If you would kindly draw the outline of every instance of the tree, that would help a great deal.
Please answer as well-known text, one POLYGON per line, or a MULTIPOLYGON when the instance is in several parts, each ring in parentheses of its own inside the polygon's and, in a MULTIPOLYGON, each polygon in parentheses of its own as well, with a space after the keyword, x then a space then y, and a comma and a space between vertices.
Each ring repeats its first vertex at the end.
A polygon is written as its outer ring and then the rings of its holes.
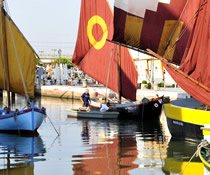
POLYGON ((68 58, 64 58, 60 57, 62 58, 57 58, 53 61, 53 65, 55 65, 57 63, 67 64, 68 69, 69 68, 74 67, 74 64, 72 63, 72 59, 68 58))

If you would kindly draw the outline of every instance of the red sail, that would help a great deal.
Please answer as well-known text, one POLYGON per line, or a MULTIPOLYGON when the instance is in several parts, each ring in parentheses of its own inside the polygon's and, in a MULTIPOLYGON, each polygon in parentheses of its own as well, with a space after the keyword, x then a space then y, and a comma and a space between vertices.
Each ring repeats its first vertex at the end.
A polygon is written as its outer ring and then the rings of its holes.
POLYGON ((189 78, 172 69, 166 65, 165 66, 169 72, 179 85, 191 95, 198 100, 209 106, 210 106, 210 68, 209 70, 210 62, 210 27, 209 29, 210 23, 210 1, 205 1, 201 0, 201 4, 200 8, 196 17, 196 22, 194 25, 194 29, 189 40, 188 46, 186 50, 181 64, 179 70, 183 71, 189 78))
POLYGON ((105 85, 108 81, 108 87, 114 91, 119 93, 119 87, 121 87, 121 95, 126 98, 132 100, 136 100, 137 78, 137 72, 133 61, 127 49, 120 46, 120 51, 118 54, 118 48, 119 46, 112 43, 106 41, 107 39, 111 39, 113 35, 113 15, 109 6, 106 0, 82 0, 81 5, 80 22, 77 41, 76 46, 73 57, 73 61, 77 66, 91 77, 95 79, 105 85), (118 75, 118 63, 120 63, 120 80, 121 84, 119 86, 118 75), (120 58, 120 61, 117 59, 120 58))
POLYGON ((126 0, 115 0, 114 19, 114 33, 113 40, 138 48, 145 50, 148 48, 152 50, 162 56, 166 56, 169 61, 174 63, 179 64, 184 53, 186 47, 190 32, 192 29, 191 21, 193 17, 192 14, 195 14, 196 10, 198 9, 199 1, 177 0, 166 0, 162 1, 158 0, 141 0, 136 1, 126 0), (188 12, 182 15, 182 11, 188 12), (180 41, 177 44, 177 39, 180 41), (184 35, 181 34, 184 32, 184 35))

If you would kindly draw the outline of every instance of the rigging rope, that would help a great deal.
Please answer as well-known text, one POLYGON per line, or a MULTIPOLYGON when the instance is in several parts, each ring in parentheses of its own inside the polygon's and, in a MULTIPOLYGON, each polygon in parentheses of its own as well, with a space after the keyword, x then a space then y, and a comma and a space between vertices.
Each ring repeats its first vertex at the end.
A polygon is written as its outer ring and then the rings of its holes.
POLYGON ((108 102, 106 101, 107 99, 107 93, 108 87, 110 76, 110 72, 111 64, 113 57, 113 51, 114 53, 113 49, 113 47, 110 53, 110 58, 109 62, 107 76, 106 84, 105 88, 106 86, 105 98, 105 102, 108 102))
MULTIPOLYGON (((172 43, 171 44, 171 49, 170 47, 166 54, 165 55, 166 58, 171 55, 169 54, 174 51, 173 50, 176 44, 184 35, 188 29, 187 26, 185 26, 180 33, 179 37, 172 43)), ((178 20, 175 27, 174 28, 174 29, 171 34, 168 40, 167 45, 165 49, 165 52, 169 46, 174 34, 175 34, 176 28, 177 28, 185 9, 186 9, 186 7, 189 2, 189 0, 188 0, 178 20)), ((206 0, 204 0, 201 4, 198 9, 195 13, 194 15, 193 13, 192 19, 191 17, 189 21, 188 21, 191 26, 193 25, 193 21, 197 20, 195 18, 199 13, 202 9, 202 7, 206 4, 206 0)))

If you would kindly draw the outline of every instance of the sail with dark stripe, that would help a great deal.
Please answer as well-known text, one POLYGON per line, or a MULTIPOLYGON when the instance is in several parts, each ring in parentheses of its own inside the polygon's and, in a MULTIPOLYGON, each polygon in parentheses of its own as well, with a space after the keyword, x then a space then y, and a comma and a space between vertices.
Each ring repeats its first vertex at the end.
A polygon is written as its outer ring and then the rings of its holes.
POLYGON ((161 55, 162 56, 166 55, 168 60, 175 63, 179 64, 184 53, 187 42, 188 39, 193 26, 191 24, 193 17, 191 14, 195 14, 197 10, 199 5, 198 1, 178 0, 129 0, 115 0, 114 15, 114 35, 113 40, 133 47, 138 48, 145 50, 148 48, 161 55), (182 10, 183 11, 187 12, 182 14, 182 10), (181 34, 184 32, 184 35, 181 34))
POLYGON ((149 49, 148 53, 153 55, 162 61, 163 65, 178 84, 181 87, 194 98, 210 107, 210 69, 208 68, 210 65, 210 32, 209 28, 210 24, 210 0, 198 0, 194 1, 190 0, 140 0, 142 1, 134 0, 115 0, 114 23, 114 35, 113 40, 127 45, 145 50, 149 49), (176 66, 171 63, 176 63, 176 66))

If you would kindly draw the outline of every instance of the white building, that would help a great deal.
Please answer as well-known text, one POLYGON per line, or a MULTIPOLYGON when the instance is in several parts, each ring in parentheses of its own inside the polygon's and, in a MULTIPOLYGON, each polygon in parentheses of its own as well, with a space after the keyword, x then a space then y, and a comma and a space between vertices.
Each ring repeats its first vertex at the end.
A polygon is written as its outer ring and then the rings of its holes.
POLYGON ((165 85, 168 86, 176 85, 176 82, 175 82, 164 68, 162 65, 161 61, 149 55, 144 54, 133 50, 130 50, 131 55, 135 62, 138 73, 138 83, 140 83, 144 80, 153 84, 157 84, 163 82, 164 82, 165 85))

